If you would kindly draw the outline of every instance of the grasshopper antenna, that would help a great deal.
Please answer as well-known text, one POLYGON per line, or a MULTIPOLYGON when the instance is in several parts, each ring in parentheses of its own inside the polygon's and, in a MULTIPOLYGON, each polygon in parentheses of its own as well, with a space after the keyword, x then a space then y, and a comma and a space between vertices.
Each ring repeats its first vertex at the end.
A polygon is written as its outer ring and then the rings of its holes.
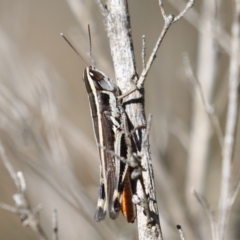
POLYGON ((90 50, 90 56, 92 64, 92 66, 96 67, 95 66, 95 64, 92 54, 92 46, 91 35, 90 26, 88 23, 88 32, 89 36, 90 50))
POLYGON ((60 34, 63 38, 75 52, 78 56, 79 56, 86 66, 88 66, 88 65, 81 55, 72 44, 66 37, 63 33, 60 33, 60 34))

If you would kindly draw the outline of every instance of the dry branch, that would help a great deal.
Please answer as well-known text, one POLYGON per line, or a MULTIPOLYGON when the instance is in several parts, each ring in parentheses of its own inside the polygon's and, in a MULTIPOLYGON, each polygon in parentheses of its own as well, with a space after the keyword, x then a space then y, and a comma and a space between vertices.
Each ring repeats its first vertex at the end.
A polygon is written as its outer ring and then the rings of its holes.
POLYGON ((219 239, 222 240, 226 237, 226 231, 229 215, 229 211, 231 207, 229 204, 230 192, 230 186, 233 156, 236 136, 237 122, 239 111, 239 95, 238 91, 239 85, 239 62, 240 40, 240 21, 239 23, 240 15, 240 0, 235 0, 234 10, 235 9, 232 26, 231 54, 230 65, 229 88, 229 92, 228 109, 227 116, 225 133, 224 142, 224 146, 222 152, 222 158, 223 156, 222 165, 222 177, 220 198, 219 205, 219 239))

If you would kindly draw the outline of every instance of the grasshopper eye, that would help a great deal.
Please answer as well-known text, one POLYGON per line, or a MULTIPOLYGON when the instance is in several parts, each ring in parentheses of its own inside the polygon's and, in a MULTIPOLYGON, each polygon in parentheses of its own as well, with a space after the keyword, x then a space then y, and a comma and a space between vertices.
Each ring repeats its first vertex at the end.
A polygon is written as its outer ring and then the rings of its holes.
MULTIPOLYGON (((86 70, 84 75, 84 79, 88 79, 86 83, 87 84, 89 84, 90 80, 94 85, 94 88, 99 91, 106 91, 115 92, 117 88, 115 84, 111 81, 111 79, 106 76, 106 75, 95 68, 91 66, 89 66, 86 70)), ((89 92, 91 88, 90 86, 88 87, 89 91, 87 92, 89 92)))
POLYGON ((94 80, 99 81, 104 79, 104 77, 100 72, 92 70, 91 71, 90 69, 89 74, 94 80))

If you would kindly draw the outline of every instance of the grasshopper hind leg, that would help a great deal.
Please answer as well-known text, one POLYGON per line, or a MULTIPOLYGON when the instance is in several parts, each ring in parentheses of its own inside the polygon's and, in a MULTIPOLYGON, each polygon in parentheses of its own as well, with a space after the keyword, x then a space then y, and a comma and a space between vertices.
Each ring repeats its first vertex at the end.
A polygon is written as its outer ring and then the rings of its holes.
POLYGON ((120 201, 121 196, 122 188, 123 190, 123 186, 122 184, 118 182, 118 186, 115 187, 112 201, 109 213, 111 219, 116 219, 118 217, 119 213, 121 210, 121 199, 120 201))
POLYGON ((100 184, 99 190, 99 194, 98 199, 97 208, 95 212, 94 219, 98 222, 104 220, 106 213, 107 204, 106 200, 106 196, 105 191, 104 184, 102 181, 100 184))
MULTIPOLYGON (((109 196, 109 204, 108 208, 109 212, 109 217, 114 220, 117 218, 121 209, 120 203, 119 200, 119 193, 118 188, 117 190, 114 186, 113 189, 114 190, 109 196)), ((115 177, 115 181, 117 180, 115 177)))
MULTIPOLYGON (((119 159, 115 158, 115 167, 114 186, 114 190, 112 195, 111 204, 109 207, 109 214, 111 219, 115 219, 118 217, 119 213, 121 210, 121 195, 123 190, 124 184, 123 186, 124 183, 122 179, 122 174, 125 168, 125 164, 122 163, 119 159)), ((122 145, 123 135, 124 137, 123 132, 119 131, 120 132, 116 132, 115 137, 114 149, 116 154, 120 157, 124 154, 122 154, 123 149, 122 145)))

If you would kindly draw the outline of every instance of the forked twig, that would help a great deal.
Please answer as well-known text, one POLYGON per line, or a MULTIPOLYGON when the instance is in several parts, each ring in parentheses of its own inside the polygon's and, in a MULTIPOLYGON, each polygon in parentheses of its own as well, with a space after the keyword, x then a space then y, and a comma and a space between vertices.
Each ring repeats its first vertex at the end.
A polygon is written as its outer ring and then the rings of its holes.
POLYGON ((143 87, 146 77, 152 65, 155 58, 156 58, 156 54, 168 30, 172 23, 173 23, 174 19, 173 15, 169 15, 167 19, 168 20, 165 20, 164 26, 162 31, 159 37, 151 54, 148 61, 147 62, 146 67, 143 69, 141 74, 138 80, 137 85, 137 86, 139 89, 143 87))
POLYGON ((20 215, 22 222, 23 226, 30 226, 31 229, 36 233, 37 233, 39 239, 42 240, 48 240, 47 236, 41 226, 39 219, 39 213, 43 206, 39 205, 33 209, 31 207, 28 199, 26 193, 26 183, 23 175, 21 171, 16 173, 6 154, 2 145, 0 141, 0 154, 4 164, 12 178, 15 184, 17 189, 17 193, 13 196, 16 206, 17 207, 13 207, 4 203, 0 203, 0 207, 3 209, 16 214, 20 215))
POLYGON ((159 0, 159 4, 162 15, 164 19, 164 25, 159 37, 151 54, 148 61, 147 60, 146 68, 143 69, 137 84, 137 86, 139 89, 143 87, 146 77, 152 65, 154 60, 156 57, 157 52, 165 36, 171 25, 183 17, 186 13, 193 5, 195 1, 196 0, 189 0, 185 7, 183 11, 179 13, 175 18, 173 14, 166 15, 162 0, 159 0))

